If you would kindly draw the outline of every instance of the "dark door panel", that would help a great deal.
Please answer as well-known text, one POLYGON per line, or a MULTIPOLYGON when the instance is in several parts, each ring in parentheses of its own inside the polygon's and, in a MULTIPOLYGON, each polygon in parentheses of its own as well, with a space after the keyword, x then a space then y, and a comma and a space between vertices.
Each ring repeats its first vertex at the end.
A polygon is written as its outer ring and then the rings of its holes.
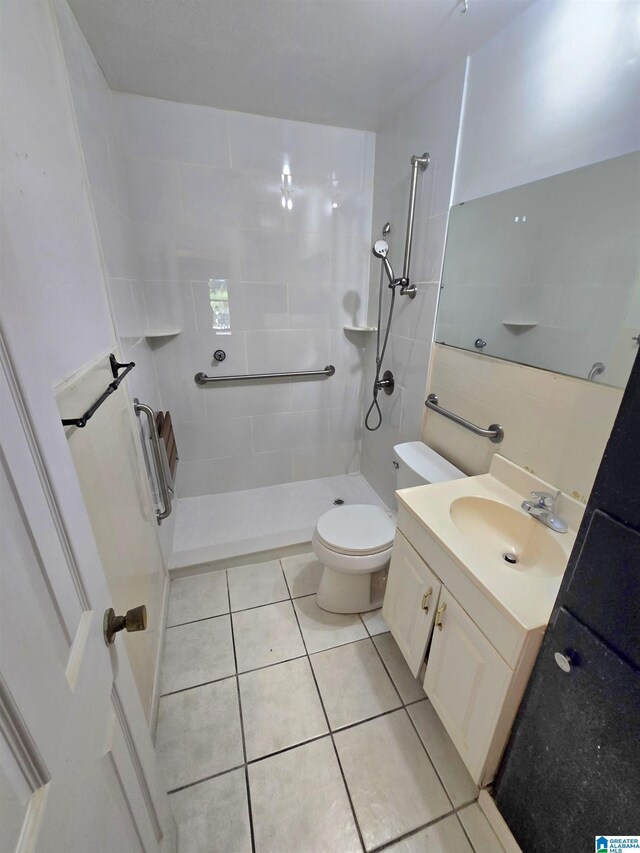
POLYGON ((511 741, 503 763, 496 794, 497 805, 525 853, 556 850, 593 851, 595 835, 640 834, 640 679, 637 671, 562 607, 545 638, 536 667, 536 689, 528 693, 520 713, 520 723, 511 741), (554 657, 556 651, 572 659, 569 672, 562 671, 554 657))
POLYGON ((637 666, 640 666, 640 532, 613 519, 598 509, 592 515, 584 542, 567 582, 562 602, 564 606, 599 635, 607 639, 607 643, 637 666))

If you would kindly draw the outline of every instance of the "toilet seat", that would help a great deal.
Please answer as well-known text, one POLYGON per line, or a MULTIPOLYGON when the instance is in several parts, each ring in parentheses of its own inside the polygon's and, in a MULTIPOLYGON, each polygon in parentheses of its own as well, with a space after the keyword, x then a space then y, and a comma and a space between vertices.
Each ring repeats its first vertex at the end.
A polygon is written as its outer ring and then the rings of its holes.
POLYGON ((333 509, 325 513, 318 521, 315 536, 324 547, 336 554, 360 557, 386 552, 392 546, 395 533, 395 525, 381 507, 374 505, 349 505, 333 509))

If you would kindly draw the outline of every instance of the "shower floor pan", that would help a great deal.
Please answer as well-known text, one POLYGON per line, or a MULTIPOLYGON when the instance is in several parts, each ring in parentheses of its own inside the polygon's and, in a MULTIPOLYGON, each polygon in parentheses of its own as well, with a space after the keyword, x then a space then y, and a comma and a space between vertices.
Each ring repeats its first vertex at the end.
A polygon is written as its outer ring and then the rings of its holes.
POLYGON ((182 498, 177 501, 173 548, 170 568, 175 570, 203 563, 261 554, 270 550, 309 543, 317 521, 321 514, 334 507, 334 500, 340 497, 346 504, 365 503, 377 504, 394 516, 361 474, 347 474, 228 493, 182 498))

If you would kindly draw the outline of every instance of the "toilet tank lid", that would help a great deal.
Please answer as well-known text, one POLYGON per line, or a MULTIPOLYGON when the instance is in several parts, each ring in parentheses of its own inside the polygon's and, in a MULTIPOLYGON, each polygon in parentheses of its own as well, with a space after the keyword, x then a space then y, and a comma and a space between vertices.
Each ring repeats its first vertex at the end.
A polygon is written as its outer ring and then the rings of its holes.
POLYGON ((419 440, 400 444, 394 446, 394 452, 399 462, 406 465, 427 483, 434 483, 467 477, 466 475, 431 448, 419 440))

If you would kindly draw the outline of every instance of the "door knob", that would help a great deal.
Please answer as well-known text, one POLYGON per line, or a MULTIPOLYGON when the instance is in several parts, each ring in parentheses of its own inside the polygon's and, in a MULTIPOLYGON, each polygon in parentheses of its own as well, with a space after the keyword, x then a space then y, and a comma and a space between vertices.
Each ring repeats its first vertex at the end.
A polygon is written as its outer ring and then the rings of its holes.
POLYGON ((554 659, 559 668, 565 673, 569 673, 574 665, 578 665, 578 656, 572 650, 568 649, 563 652, 554 652, 554 659))
POLYGON ((128 632, 146 631, 147 623, 147 612, 145 604, 127 611, 125 616, 116 616, 115 612, 112 607, 105 611, 103 622, 103 632, 106 645, 113 644, 117 632, 124 630, 128 632))

